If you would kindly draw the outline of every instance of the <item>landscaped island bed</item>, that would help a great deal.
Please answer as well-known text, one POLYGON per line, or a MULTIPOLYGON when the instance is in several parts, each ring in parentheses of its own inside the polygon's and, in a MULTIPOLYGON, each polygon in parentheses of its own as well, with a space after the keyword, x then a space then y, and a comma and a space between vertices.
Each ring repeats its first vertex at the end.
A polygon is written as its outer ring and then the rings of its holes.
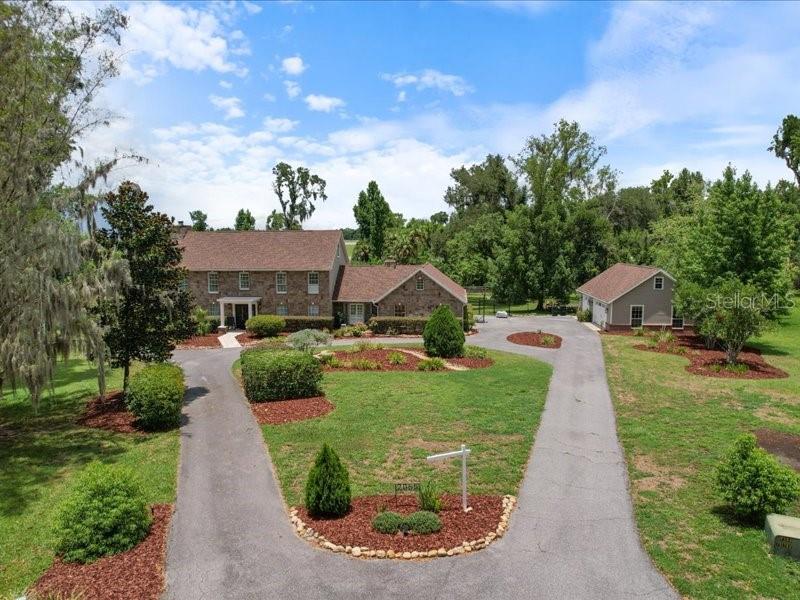
POLYGON ((58 559, 37 582, 34 588, 35 592, 43 597, 68 598, 72 593, 77 598, 88 600, 103 598, 118 600, 157 600, 161 597, 164 586, 164 566, 169 525, 172 514, 172 504, 157 504, 152 507, 153 520, 150 532, 144 540, 132 549, 116 555, 106 557, 89 564, 66 563, 58 559))
MULTIPOLYGON (((645 546, 655 563, 682 595, 694 598, 798 598, 800 562, 769 555, 762 524, 746 525, 736 520, 715 489, 715 469, 740 434, 754 432, 767 450, 777 450, 768 438, 800 436, 800 317, 800 306, 779 327, 751 342, 767 362, 789 374, 785 379, 733 379, 695 375, 686 371, 687 357, 636 350, 634 346, 642 342, 634 337, 602 335, 610 387, 615 404, 619 436, 625 449, 637 522, 645 546), (765 430, 778 433, 768 437, 765 430)), ((788 514, 800 517, 800 506, 795 505, 788 514)))
MULTIPOLYGON (((44 397, 36 415, 25 392, 18 390, 15 398, 11 391, 5 391, 0 399, 0 476, 0 561, 0 598, 21 596, 55 560, 54 517, 76 478, 92 460, 129 467, 137 474, 149 504, 154 505, 174 502, 175 496, 179 437, 177 431, 142 434, 120 433, 79 425, 89 399, 97 397, 97 383, 94 365, 81 359, 72 359, 58 366, 55 376, 53 398, 44 397)), ((113 390, 121 385, 120 371, 115 370, 108 373, 108 387, 113 390)), ((161 562, 154 566, 161 569, 161 562)))
POLYGON ((322 444, 327 443, 337 452, 348 469, 354 498, 391 494, 395 483, 434 481, 443 492, 454 494, 460 490, 460 463, 451 460, 431 466, 424 458, 430 454, 458 449, 463 442, 473 450, 469 460, 469 493, 475 496, 516 494, 525 467, 544 403, 551 371, 549 366, 525 357, 491 351, 494 363, 490 368, 461 371, 442 371, 437 374, 415 371, 327 371, 323 380, 324 395, 336 406, 334 411, 320 418, 294 423, 262 426, 287 504, 302 507, 306 480, 315 456, 322 444))
POLYGON ((559 336, 540 331, 535 332, 518 332, 507 336, 507 340, 515 344, 554 349, 560 348, 562 343, 562 338, 559 336))

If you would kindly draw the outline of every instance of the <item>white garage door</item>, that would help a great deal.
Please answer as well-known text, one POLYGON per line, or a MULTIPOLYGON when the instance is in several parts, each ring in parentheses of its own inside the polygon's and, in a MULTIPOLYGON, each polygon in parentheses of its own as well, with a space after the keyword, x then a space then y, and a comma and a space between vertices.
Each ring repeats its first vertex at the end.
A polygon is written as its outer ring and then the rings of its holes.
POLYGON ((604 327, 606 323, 607 319, 607 306, 595 301, 592 307, 592 322, 600 327, 604 327))

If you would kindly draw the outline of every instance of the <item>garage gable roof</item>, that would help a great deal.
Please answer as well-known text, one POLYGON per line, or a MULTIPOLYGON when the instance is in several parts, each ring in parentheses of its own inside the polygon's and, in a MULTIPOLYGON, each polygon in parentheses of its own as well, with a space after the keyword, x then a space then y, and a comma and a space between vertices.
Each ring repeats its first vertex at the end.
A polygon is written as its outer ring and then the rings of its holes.
POLYGON ((466 290, 451 279, 431 264, 417 265, 348 265, 341 268, 334 293, 334 302, 368 302, 377 303, 403 284, 420 273, 424 274, 443 289, 462 302, 466 304, 467 300, 466 290))
POLYGON ((617 263, 580 286, 577 291, 605 303, 610 303, 623 296, 655 275, 660 274, 674 281, 674 278, 665 271, 657 267, 617 263))

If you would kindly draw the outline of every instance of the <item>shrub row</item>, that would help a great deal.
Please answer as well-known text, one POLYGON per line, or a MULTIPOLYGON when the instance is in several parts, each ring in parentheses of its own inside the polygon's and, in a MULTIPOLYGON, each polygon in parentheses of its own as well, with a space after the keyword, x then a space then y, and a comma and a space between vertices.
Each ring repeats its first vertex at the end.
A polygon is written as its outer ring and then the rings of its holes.
POLYGON ((254 316, 248 319, 245 324, 247 332, 257 337, 273 337, 278 335, 285 327, 285 321, 281 316, 263 314, 254 316))
POLYGON ((154 430, 164 429, 179 426, 185 386, 182 369, 177 365, 166 363, 148 365, 131 377, 126 402, 128 409, 133 413, 137 420, 137 424, 145 430, 154 430))
POLYGON ((429 534, 437 532, 441 530, 442 524, 440 519, 435 513, 427 511, 419 511, 411 514, 405 517, 395 512, 388 511, 377 514, 373 519, 372 526, 375 531, 386 534, 395 534, 399 531, 411 531, 418 534, 429 534))
POLYGON ((322 368, 319 362, 308 352, 293 350, 280 351, 259 349, 250 349, 241 354, 241 366, 244 390, 248 399, 253 402, 312 397, 320 394, 320 385, 322 378, 322 368))
POLYGON ((334 325, 334 321, 333 317, 317 316, 286 316, 281 318, 286 322, 283 331, 290 332, 300 331, 305 329, 332 330, 334 325))
POLYGON ((384 317, 378 316, 371 318, 368 324, 370 329, 377 334, 422 334, 423 331, 428 321, 427 317, 384 317))

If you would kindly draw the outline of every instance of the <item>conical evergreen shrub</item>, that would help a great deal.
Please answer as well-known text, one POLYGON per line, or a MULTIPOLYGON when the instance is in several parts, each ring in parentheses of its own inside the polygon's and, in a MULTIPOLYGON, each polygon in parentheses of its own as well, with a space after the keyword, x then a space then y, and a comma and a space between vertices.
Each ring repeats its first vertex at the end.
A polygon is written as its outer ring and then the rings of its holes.
POLYGON ((310 471, 305 490, 305 500, 306 508, 312 516, 341 517, 349 511, 351 499, 351 491, 348 472, 333 449, 325 443, 317 456, 314 464, 310 471))
POLYGON ((461 325, 449 307, 445 305, 440 305, 432 313, 423 331, 423 338, 425 350, 430 356, 448 358, 462 356, 465 338, 461 325))

